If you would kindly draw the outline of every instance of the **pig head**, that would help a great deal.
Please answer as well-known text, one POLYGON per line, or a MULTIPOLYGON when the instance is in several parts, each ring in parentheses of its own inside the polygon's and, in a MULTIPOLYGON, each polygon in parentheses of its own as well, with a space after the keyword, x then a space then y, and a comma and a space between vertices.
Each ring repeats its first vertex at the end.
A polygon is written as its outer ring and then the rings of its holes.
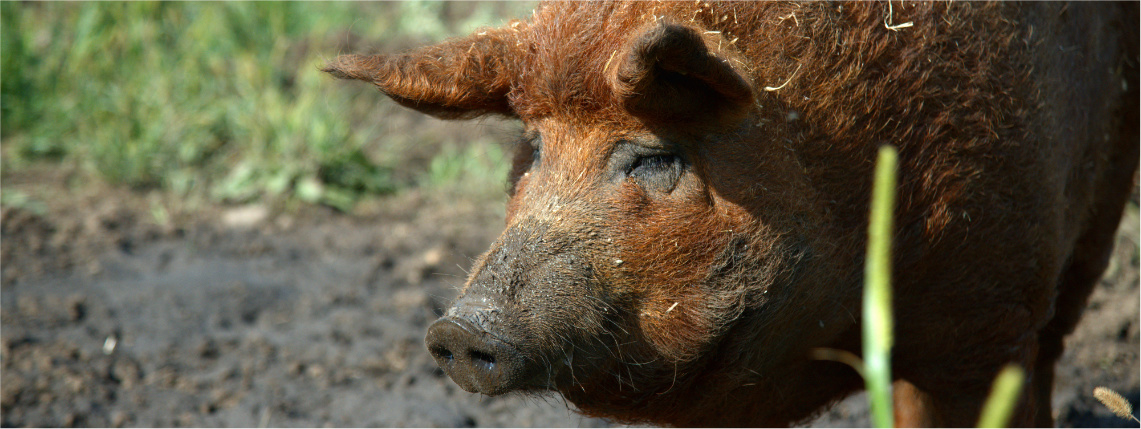
MULTIPOLYGON (((804 336, 807 344, 824 345, 839 332, 795 332, 801 328, 767 316, 781 306, 815 307, 803 316, 838 328, 835 318, 848 316, 815 304, 806 284, 839 282, 811 266, 845 258, 819 232, 825 229, 799 175, 793 154, 781 144, 781 133, 757 127, 756 84, 739 67, 732 47, 692 26, 663 20, 637 25, 635 35, 574 42, 600 45, 581 48, 607 55, 555 52, 528 37, 535 31, 520 22, 398 56, 345 56, 329 64, 325 70, 339 77, 369 80, 402 105, 444 118, 464 118, 490 113, 522 118, 526 128, 517 147, 510 179, 506 230, 476 262, 460 297, 428 331, 427 347, 447 374, 465 390, 493 395, 520 390, 559 390, 584 410, 620 418, 629 410, 660 408, 659 417, 675 414, 677 400, 698 391, 711 399, 729 392, 703 391, 703 385, 721 383, 720 377, 745 377, 734 361, 764 353, 778 366, 789 355, 787 340, 759 341, 770 349, 748 351, 743 355, 721 340, 747 312, 752 320, 746 337, 804 336), (727 371, 710 380, 693 377, 711 366, 727 371)), ((615 31, 634 25, 626 22, 599 22, 615 31)), ((738 336, 741 345, 754 342, 738 336)))

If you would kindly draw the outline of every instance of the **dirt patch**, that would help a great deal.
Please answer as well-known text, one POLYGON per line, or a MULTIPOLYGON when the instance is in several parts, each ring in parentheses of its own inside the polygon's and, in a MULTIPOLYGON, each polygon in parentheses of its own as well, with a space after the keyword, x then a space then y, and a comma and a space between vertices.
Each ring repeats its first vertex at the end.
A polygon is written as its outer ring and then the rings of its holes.
POLYGON ((557 399, 488 398, 463 392, 442 374, 422 346, 424 330, 456 293, 467 266, 497 232, 502 210, 495 202, 443 204, 413 193, 386 199, 387 208, 365 216, 343 215, 317 208, 290 215, 276 215, 246 207, 201 209, 177 227, 163 227, 151 214, 147 197, 105 189, 100 203, 84 210, 81 198, 54 198, 49 217, 21 208, 6 208, 3 214, 3 426, 574 426, 603 424, 573 414, 557 399))
MULTIPOLYGON (((62 176, 45 173, 6 181, 4 189, 25 192, 46 203, 46 210, 7 207, 2 214, 2 399, 2 426, 607 426, 608 422, 578 416, 559 397, 486 397, 463 392, 437 368, 422 344, 425 330, 455 295, 469 265, 502 228, 502 201, 447 201, 414 192, 387 198, 352 216, 313 207, 286 214, 274 207, 188 207, 148 194, 113 188, 74 190, 62 176)), ((1112 266, 1092 298, 1086 317, 1068 343, 1068 350, 1060 365, 1054 406, 1061 426, 1132 426, 1095 402, 1090 393, 1096 385, 1110 386, 1138 404, 1138 221, 1135 203, 1123 224, 1112 266)), ((846 400, 811 423, 815 426, 867 426, 862 395, 846 400)))

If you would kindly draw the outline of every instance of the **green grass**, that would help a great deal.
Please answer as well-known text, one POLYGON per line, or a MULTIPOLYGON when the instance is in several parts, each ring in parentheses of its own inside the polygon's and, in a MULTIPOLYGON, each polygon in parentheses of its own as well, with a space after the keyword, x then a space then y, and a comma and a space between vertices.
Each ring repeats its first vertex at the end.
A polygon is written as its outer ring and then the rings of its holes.
POLYGON ((482 196, 505 194, 505 180, 510 162, 510 156, 503 146, 487 140, 480 140, 461 147, 451 145, 445 146, 430 162, 424 184, 430 189, 457 192, 464 194, 483 194, 482 196), (497 183, 496 187, 487 187, 487 183, 497 183))
POLYGON ((994 381, 991 392, 983 407, 977 427, 982 428, 990 428, 1007 427, 1011 416, 1013 412, 1020 394, 1025 374, 1021 367, 1011 364, 1003 368, 994 381))
MULTIPOLYGON (((390 193, 434 180, 431 173, 403 171, 427 167, 403 157, 401 148, 419 145, 421 152, 464 142, 429 141, 432 136, 384 120, 400 109, 364 84, 337 81, 316 70, 326 59, 348 51, 397 51, 469 32, 481 25, 501 25, 508 17, 525 15, 534 4, 520 3, 488 4, 307 2, 45 3, 1 2, 0 7, 0 73, 0 140, 3 146, 5 175, 37 163, 55 163, 78 169, 82 175, 136 188, 153 189, 229 202, 289 198, 347 209, 362 196, 390 193)), ((502 188, 503 174, 483 186, 502 188)))
POLYGON ((867 256, 865 266, 863 310, 863 324, 864 376, 867 388, 872 421, 876 427, 886 428, 894 426, 893 418, 891 384, 891 351, 893 339, 891 292, 891 249, 893 233, 893 214, 896 189, 897 151, 892 145, 880 147, 876 165, 868 233, 867 256))

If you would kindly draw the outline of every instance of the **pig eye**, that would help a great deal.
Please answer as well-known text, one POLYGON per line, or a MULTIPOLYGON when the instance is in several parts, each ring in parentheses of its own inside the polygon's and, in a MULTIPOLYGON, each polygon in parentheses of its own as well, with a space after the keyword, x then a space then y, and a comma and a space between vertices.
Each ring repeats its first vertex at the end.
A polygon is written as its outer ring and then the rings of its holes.
POLYGON ((636 158, 626 171, 627 176, 645 188, 652 189, 667 193, 672 191, 681 175, 683 168, 683 161, 679 156, 671 154, 656 154, 658 155, 643 156, 636 158))
POLYGON ((531 150, 531 155, 530 164, 532 167, 538 164, 542 158, 542 141, 541 136, 536 133, 531 135, 526 136, 527 140, 525 143, 531 150))
POLYGON ((531 134, 523 136, 516 146, 516 152, 512 163, 513 165, 508 177, 507 190, 509 196, 514 194, 518 183, 523 176, 525 174, 537 166, 541 160, 541 142, 537 134, 531 134))
POLYGON ((542 146, 536 146, 532 148, 531 157, 531 165, 533 166, 538 164, 542 158, 542 146))

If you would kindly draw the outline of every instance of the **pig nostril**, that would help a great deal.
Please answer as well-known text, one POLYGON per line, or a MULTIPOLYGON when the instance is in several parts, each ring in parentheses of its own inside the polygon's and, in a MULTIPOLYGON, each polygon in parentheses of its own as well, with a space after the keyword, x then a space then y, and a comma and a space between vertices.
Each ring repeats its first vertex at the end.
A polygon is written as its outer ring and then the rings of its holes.
POLYGON ((432 347, 430 351, 435 357, 449 361, 455 360, 451 351, 444 347, 438 347, 432 347))
POLYGON ((539 368, 530 367, 525 358, 510 344, 495 337, 466 319, 462 318, 447 317, 434 322, 430 327, 425 339, 427 350, 443 371, 465 390, 490 395, 497 395, 514 390, 525 384, 539 368))
POLYGON ((478 366, 485 370, 489 370, 494 368, 496 360, 494 356, 478 351, 473 350, 469 352, 469 356, 473 364, 478 366))

